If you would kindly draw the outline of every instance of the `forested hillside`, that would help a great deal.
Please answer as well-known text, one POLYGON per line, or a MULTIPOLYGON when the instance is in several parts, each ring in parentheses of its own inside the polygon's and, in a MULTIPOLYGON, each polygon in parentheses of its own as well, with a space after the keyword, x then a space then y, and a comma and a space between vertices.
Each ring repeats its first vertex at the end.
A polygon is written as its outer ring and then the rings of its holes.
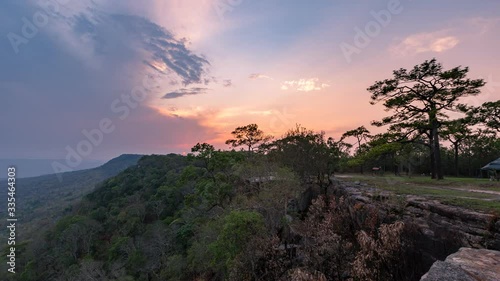
POLYGON ((329 175, 338 167, 334 165, 342 154, 339 144, 321 134, 298 127, 280 139, 269 142, 256 127, 241 127, 254 133, 248 151, 220 151, 205 143, 194 146, 190 155, 145 156, 135 166, 106 181, 79 203, 47 233, 34 239, 23 251, 22 273, 16 275, 19 280, 286 280, 308 276, 317 280, 368 280, 366 276, 376 276, 375 280, 417 280, 418 266, 408 262, 408 255, 415 254, 407 235, 411 231, 401 222, 381 222, 375 209, 349 208, 343 201, 330 195, 327 188, 330 184, 329 175), (257 144, 261 153, 257 153, 257 144))
MULTIPOLYGON (((135 165, 142 155, 124 154, 109 161, 101 166, 95 168, 70 172, 66 172, 59 175, 60 179, 54 174, 28 178, 22 178, 17 180, 17 195, 18 199, 17 204, 18 210, 17 214, 18 218, 22 223, 19 227, 19 234, 22 239, 29 239, 34 233, 38 233, 43 229, 54 224, 56 220, 66 212, 70 211, 72 205, 94 189, 95 185, 110 177, 114 176, 128 167, 135 165)), ((7 201, 3 200, 0 204, 0 215, 5 214, 7 201)), ((6 186, 6 182, 1 181, 0 185, 6 186)), ((4 233, 0 236, 3 237, 4 233)))

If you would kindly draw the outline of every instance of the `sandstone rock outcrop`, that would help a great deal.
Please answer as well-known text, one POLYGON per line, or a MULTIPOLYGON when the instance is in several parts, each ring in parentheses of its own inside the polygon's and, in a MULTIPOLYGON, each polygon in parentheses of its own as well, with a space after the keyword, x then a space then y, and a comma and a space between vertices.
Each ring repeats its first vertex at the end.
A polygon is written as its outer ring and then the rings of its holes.
MULTIPOLYGON (((500 251, 500 219, 495 215, 478 212, 464 208, 443 204, 436 200, 419 196, 410 195, 406 196, 399 196, 383 190, 378 189, 358 183, 353 183, 345 181, 335 180, 329 193, 338 197, 343 196, 352 206, 361 205, 377 209, 383 222, 388 223, 400 220, 415 227, 415 233, 413 238, 416 248, 420 251, 418 260, 424 272, 433 265, 443 271, 449 271, 459 265, 439 262, 462 247, 484 249, 490 249, 500 251)), ((460 271, 450 271, 450 280, 483 280, 481 279, 469 279, 451 275, 460 271)), ((491 280, 500 281, 500 277, 491 280)), ((440 279, 428 279, 432 280, 442 280, 440 279)))
POLYGON ((386 191, 353 183, 340 181, 336 181, 331 191, 337 196, 344 196, 353 202, 353 204, 358 203, 372 205, 380 210, 380 215, 388 220, 400 219, 415 224, 419 229, 421 233, 431 241, 437 242, 452 239, 457 248, 447 254, 453 253, 460 247, 483 248, 491 249, 500 251, 500 218, 492 214, 478 212, 464 208, 443 204, 436 200, 414 195, 403 196, 399 196, 386 191))
POLYGON ((500 252, 498 251, 482 249, 461 248, 458 252, 447 257, 445 261, 436 261, 428 272, 419 280, 424 281, 496 281, 500 280, 500 252))

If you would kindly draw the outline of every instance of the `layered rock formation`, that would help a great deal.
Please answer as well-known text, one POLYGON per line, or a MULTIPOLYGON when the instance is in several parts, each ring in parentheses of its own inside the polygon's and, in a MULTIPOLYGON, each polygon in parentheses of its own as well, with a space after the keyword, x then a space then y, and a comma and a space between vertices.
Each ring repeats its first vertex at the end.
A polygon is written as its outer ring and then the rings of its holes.
MULTIPOLYGON (((402 196, 396 195, 389 192, 376 189, 360 183, 351 183, 336 180, 332 192, 339 196, 343 196, 349 199, 353 204, 358 203, 372 205, 380 210, 380 215, 387 220, 401 219, 407 222, 412 223, 418 226, 420 232, 431 241, 439 242, 445 239, 448 240, 453 239, 454 244, 460 247, 483 248, 500 250, 500 218, 495 215, 478 212, 464 208, 443 204, 436 200, 414 195, 402 196)), ((457 248, 448 254, 455 252, 457 248)))
MULTIPOLYGON (((438 201, 423 197, 410 195, 406 196, 400 196, 374 188, 359 182, 354 183, 335 180, 329 192, 337 196, 342 196, 348 200, 352 206, 357 204, 365 205, 371 208, 376 208, 379 212, 379 216, 383 221, 388 223, 398 220, 402 220, 406 223, 415 226, 415 236, 413 240, 420 252, 419 262, 423 268, 430 268, 433 263, 436 271, 450 271, 449 279, 425 279, 429 280, 495 280, 500 281, 500 275, 494 279, 464 279, 457 269, 458 263, 439 262, 462 247, 471 248, 500 250, 500 221, 498 217, 492 214, 481 213, 464 208, 442 204, 438 201)), ((473 258, 472 254, 467 257, 467 250, 461 250, 458 259, 473 258)), ((478 255, 482 253, 491 253, 486 250, 479 250, 473 255, 478 255)), ((482 259, 476 258, 470 261, 471 267, 475 261, 480 263, 482 259)), ((447 260, 455 259, 453 255, 447 260)))
POLYGON ((500 252, 491 250, 481 249, 462 248, 457 252, 447 257, 445 261, 436 261, 428 272, 419 280, 424 281, 496 281, 500 280, 500 252))

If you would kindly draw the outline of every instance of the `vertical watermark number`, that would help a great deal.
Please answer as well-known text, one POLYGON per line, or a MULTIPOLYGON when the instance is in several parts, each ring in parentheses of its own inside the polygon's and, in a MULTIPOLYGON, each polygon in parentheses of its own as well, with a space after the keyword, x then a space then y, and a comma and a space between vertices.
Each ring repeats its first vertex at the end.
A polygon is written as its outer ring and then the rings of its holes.
POLYGON ((7 243, 9 247, 7 258, 8 270, 11 273, 15 273, 16 259, 15 249, 16 241, 16 224, 17 220, 16 213, 16 204, 15 200, 16 182, 16 167, 9 167, 7 170, 7 182, 8 186, 7 207, 7 212, 8 216, 7 219, 8 239, 7 243))

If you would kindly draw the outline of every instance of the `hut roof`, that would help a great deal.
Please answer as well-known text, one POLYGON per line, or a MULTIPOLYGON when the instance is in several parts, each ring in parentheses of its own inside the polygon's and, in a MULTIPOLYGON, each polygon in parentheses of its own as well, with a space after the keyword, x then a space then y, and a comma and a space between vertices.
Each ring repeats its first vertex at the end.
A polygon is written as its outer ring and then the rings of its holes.
POLYGON ((480 169, 484 170, 495 170, 500 171, 500 158, 498 158, 498 159, 491 162, 485 166, 480 169))

